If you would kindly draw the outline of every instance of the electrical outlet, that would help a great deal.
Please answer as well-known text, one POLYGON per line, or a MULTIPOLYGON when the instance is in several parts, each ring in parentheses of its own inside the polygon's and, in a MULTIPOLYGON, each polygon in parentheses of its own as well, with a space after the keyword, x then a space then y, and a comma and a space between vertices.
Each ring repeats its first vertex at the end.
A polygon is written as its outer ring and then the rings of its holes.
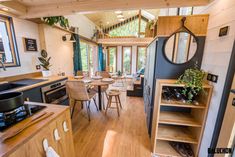
POLYGON ((215 74, 208 73, 207 78, 207 80, 212 82, 217 83, 218 79, 218 75, 213 75, 215 74))
POLYGON ((40 70, 41 68, 41 66, 40 65, 36 65, 36 70, 40 70))

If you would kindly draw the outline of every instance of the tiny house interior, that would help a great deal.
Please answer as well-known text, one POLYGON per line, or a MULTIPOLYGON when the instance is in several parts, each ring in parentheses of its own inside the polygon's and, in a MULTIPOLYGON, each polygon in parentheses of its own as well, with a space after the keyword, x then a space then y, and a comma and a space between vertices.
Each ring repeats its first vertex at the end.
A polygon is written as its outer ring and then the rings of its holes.
POLYGON ((0 0, 0 157, 133 157, 235 157, 235 79, 234 75, 235 67, 235 0, 164 0, 141 0, 137 1, 129 0, 99 0, 95 1, 87 0, 82 1, 68 0, 0 0))

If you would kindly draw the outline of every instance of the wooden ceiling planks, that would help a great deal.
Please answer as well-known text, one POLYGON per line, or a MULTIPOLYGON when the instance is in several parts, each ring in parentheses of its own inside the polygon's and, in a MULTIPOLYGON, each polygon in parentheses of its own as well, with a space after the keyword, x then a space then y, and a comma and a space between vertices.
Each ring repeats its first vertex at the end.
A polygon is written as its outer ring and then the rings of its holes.
MULTIPOLYGON (((21 0, 19 1, 8 1, 10 2, 14 2, 14 4, 8 5, 8 7, 12 6, 13 8, 16 3, 22 3, 21 5, 25 7, 26 7, 26 14, 24 10, 23 13, 22 11, 23 15, 21 14, 19 15, 23 18, 34 18, 50 16, 66 15, 71 14, 78 12, 82 13, 86 12, 103 11, 120 10, 118 9, 125 10, 140 9, 163 8, 176 7, 193 6, 197 6, 206 5, 211 1, 209 0, 137 0, 139 1, 133 0, 97 0, 82 0, 78 1, 72 0, 60 0, 56 1, 56 0, 51 1, 45 0, 40 1, 38 0, 21 0)), ((0 5, 4 5, 8 3, 6 3, 0 2, 0 5)))

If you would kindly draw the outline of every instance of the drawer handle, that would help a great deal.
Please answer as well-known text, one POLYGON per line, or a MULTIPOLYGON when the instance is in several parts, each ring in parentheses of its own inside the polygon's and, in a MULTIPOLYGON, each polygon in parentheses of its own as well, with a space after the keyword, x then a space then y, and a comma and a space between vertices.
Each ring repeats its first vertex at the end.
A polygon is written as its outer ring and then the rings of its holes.
POLYGON ((58 129, 55 129, 54 132, 54 137, 56 141, 59 141, 61 139, 59 135, 58 129))
POLYGON ((56 151, 50 146, 49 147, 48 140, 47 139, 43 139, 43 148, 46 153, 46 157, 53 157, 51 156, 56 157, 60 157, 56 151))
POLYGON ((68 132, 69 130, 67 126, 67 124, 65 120, 62 125, 63 125, 63 128, 64 132, 68 132))

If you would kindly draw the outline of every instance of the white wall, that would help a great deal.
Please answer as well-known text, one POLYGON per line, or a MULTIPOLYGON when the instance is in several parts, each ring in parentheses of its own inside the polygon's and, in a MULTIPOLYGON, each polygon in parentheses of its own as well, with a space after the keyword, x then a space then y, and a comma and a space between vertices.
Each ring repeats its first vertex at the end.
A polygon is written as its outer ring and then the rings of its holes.
MULTIPOLYGON (((21 65, 20 67, 7 68, 7 72, 0 69, 0 77, 12 76, 22 74, 36 72, 36 67, 39 63, 37 57, 40 56, 40 45, 38 28, 38 24, 25 20, 17 18, 13 18, 14 26, 18 49, 21 65), (22 38, 25 37, 32 38, 37 40, 38 52, 24 52, 23 42, 22 38)), ((62 36, 68 33, 67 32, 48 26, 44 26, 46 45, 47 51, 52 58, 51 61, 52 65, 51 70, 53 74, 57 74, 60 72, 64 72, 69 75, 73 74, 73 50, 72 43, 62 41, 62 36)), ((93 31, 95 27, 94 23, 93 23, 84 16, 75 14, 75 15, 68 15, 69 21, 71 26, 79 27, 79 33, 83 36, 89 38, 93 35, 93 31)), ((98 62, 96 61, 93 63, 98 64, 98 62)), ((97 57, 96 53, 93 55, 97 57)))
POLYGON ((208 30, 204 52, 202 67, 204 70, 219 76, 218 82, 214 84, 214 88, 213 95, 210 106, 207 120, 200 151, 199 157, 203 157, 207 156, 207 150, 210 145, 215 124, 219 106, 222 94, 226 76, 229 62, 232 50, 233 43, 235 38, 235 0, 214 0, 210 5, 203 7, 199 7, 194 9, 194 14, 206 13, 210 13, 209 21, 208 30), (219 29, 225 26, 230 26, 229 35, 222 37, 218 37, 219 29))
POLYGON ((68 18, 70 26, 77 27, 79 27, 79 34, 88 38, 91 38, 93 36, 95 28, 95 24, 86 17, 84 15, 78 14, 71 14, 73 15, 68 15, 64 17, 68 18))
POLYGON ((39 52, 25 52, 24 50, 23 43, 23 39, 21 38, 26 37, 36 39, 37 41, 38 50, 40 50, 40 45, 38 29, 38 25, 32 22, 24 20, 17 18, 13 18, 13 24, 14 24, 16 40, 19 54, 21 67, 13 67, 7 68, 7 71, 2 71, 4 70, 0 69, 0 77, 3 77, 17 75, 22 74, 35 72, 37 71, 35 66, 39 63, 37 57, 39 56, 39 52))
POLYGON ((54 75, 55 75, 61 72, 65 72, 66 75, 73 75, 73 43, 71 42, 66 42, 62 41, 62 36, 67 32, 57 29, 56 29, 47 25, 45 25, 44 29, 46 48, 48 54, 51 58, 51 63, 52 67, 50 69, 54 75))

